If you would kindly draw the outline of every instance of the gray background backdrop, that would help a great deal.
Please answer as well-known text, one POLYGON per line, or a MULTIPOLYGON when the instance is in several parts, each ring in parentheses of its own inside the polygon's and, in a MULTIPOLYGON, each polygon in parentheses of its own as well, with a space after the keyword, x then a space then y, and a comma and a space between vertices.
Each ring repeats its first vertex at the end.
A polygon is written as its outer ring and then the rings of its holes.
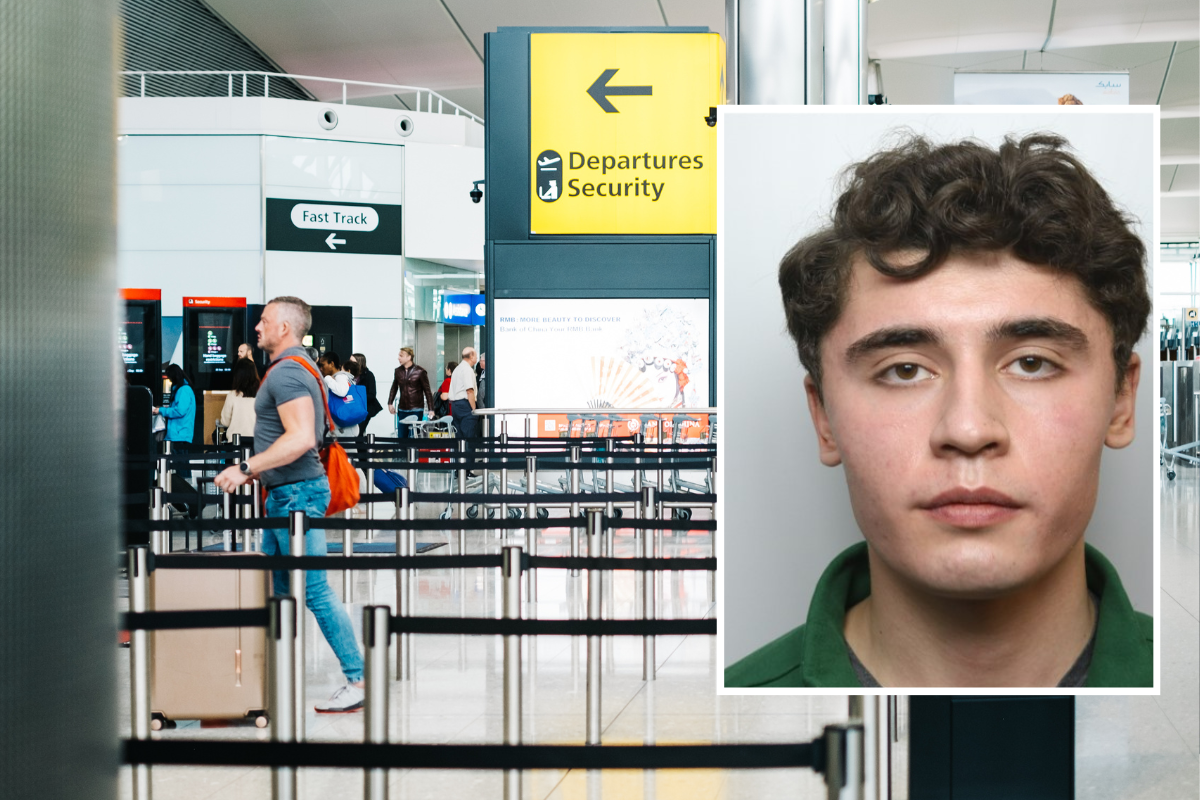
MULTIPOLYGON (((724 347, 719 363, 718 404, 721 409, 724 597, 722 631, 726 666, 805 621, 813 585, 834 555, 862 538, 851 512, 842 469, 821 466, 802 384, 804 373, 786 330, 776 279, 779 260, 792 244, 825 222, 837 194, 837 176, 843 168, 886 146, 896 128, 905 127, 941 142, 972 136, 995 146, 1006 135, 1046 130, 1060 133, 1116 200, 1141 221, 1138 229, 1153 259, 1156 120, 1149 114, 1075 107, 1031 113, 1017 109, 986 113, 958 109, 864 107, 843 110, 733 109, 720 121, 723 213, 718 236, 719 333, 724 347)), ((1148 336, 1137 346, 1144 364, 1138 395, 1138 425, 1136 442, 1124 450, 1105 450, 1098 504, 1086 537, 1114 563, 1136 609, 1153 612, 1153 543, 1154 441, 1159 427, 1154 401, 1158 375, 1148 336)))

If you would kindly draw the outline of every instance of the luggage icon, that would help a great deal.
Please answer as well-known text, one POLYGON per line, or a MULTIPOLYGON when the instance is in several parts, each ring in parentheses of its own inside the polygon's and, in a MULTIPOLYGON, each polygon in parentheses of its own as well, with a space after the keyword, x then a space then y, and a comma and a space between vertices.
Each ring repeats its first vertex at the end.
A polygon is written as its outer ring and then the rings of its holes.
POLYGON ((559 198, 562 184, 562 160, 560 154, 552 150, 545 150, 536 158, 536 188, 538 198, 544 202, 554 202, 559 198))

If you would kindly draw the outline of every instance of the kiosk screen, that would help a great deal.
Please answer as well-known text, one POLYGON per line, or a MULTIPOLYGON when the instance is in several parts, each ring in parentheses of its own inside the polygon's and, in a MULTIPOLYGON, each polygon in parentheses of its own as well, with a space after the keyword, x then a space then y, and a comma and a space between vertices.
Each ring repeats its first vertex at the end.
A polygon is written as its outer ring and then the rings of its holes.
POLYGON ((118 331, 118 349, 128 374, 144 374, 146 366, 146 322, 151 310, 148 306, 137 304, 126 304, 124 325, 118 331))
POLYGON ((224 311, 198 312, 199 354, 198 370, 203 373, 225 373, 231 371, 233 359, 232 344, 233 335, 232 326, 233 312, 224 311))

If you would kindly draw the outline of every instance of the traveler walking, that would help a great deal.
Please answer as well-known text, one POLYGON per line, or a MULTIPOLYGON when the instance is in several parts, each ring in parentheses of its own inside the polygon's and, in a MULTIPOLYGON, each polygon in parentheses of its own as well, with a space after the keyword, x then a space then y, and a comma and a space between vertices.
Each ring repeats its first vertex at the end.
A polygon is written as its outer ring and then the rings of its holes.
POLYGON ((365 388, 367 396, 368 421, 360 426, 360 439, 364 436, 371 419, 383 410, 382 404, 378 401, 377 394, 378 390, 376 377, 368 367, 365 355, 359 353, 355 353, 346 361, 358 364, 359 374, 355 376, 358 384, 365 388))
MULTIPOLYGON (((477 361, 476 350, 472 347, 465 347, 462 352, 462 360, 455 369, 451 377, 448 392, 454 424, 459 433, 459 437, 469 441, 477 437, 478 421, 473 412, 476 407, 477 388, 474 367, 477 361)), ((472 447, 468 444, 468 451, 472 447)))
POLYGON ((435 394, 435 401, 434 416, 439 419, 451 415, 449 395, 449 388, 452 374, 458 363, 451 361, 446 366, 444 372, 444 379, 439 388, 435 394))
MULTIPOLYGON (((269 301, 256 328, 259 346, 272 360, 256 396, 255 454, 249 459, 222 472, 214 482, 228 493, 257 476, 267 489, 266 515, 277 518, 297 509, 312 517, 323 517, 330 501, 330 487, 318 455, 325 429, 325 402, 322 383, 313 374, 317 369, 307 357, 301 341, 311 325, 311 307, 300 298, 284 296, 269 301)), ((363 706, 363 661, 347 612, 331 591, 324 571, 306 571, 305 602, 340 663, 346 682, 326 701, 315 706, 319 713, 339 713, 357 710, 363 706)), ((268 555, 289 554, 289 539, 287 530, 270 529, 263 532, 263 552, 268 555)), ((305 555, 327 555, 325 530, 308 530, 305 539, 305 555)), ((285 570, 273 572, 274 594, 288 594, 289 576, 285 570)))
POLYGON ((398 355, 399 364, 394 373, 394 379, 389 393, 388 404, 389 413, 397 416, 398 435, 402 438, 408 438, 411 434, 409 426, 398 422, 410 415, 422 416, 425 408, 433 409, 434 402, 426 370, 413 362, 413 348, 405 346, 400 348, 398 355))
MULTIPOLYGON (((343 368, 338 355, 332 351, 327 351, 318 358, 317 364, 324 378, 324 382, 329 393, 337 397, 346 397, 354 383, 353 376, 343 368)), ((353 438, 358 436, 360 427, 357 423, 346 427, 336 427, 333 433, 336 438, 353 438)))

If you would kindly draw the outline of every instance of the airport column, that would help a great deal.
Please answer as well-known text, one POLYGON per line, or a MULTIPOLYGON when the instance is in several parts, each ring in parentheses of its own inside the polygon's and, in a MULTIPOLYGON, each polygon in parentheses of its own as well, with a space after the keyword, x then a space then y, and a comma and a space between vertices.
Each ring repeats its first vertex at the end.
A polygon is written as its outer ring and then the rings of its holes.
POLYGON ((115 334, 115 56, 117 5, 113 0, 8 0, 0 5, 0 291, 0 333, 6 346, 0 369, 4 413, 0 417, 5 464, 0 473, 0 581, 6 594, 0 612, 0 709, 5 731, 0 748, 0 783, 4 796, 50 798, 114 798, 117 784, 116 658, 113 578, 119 550, 115 334))

